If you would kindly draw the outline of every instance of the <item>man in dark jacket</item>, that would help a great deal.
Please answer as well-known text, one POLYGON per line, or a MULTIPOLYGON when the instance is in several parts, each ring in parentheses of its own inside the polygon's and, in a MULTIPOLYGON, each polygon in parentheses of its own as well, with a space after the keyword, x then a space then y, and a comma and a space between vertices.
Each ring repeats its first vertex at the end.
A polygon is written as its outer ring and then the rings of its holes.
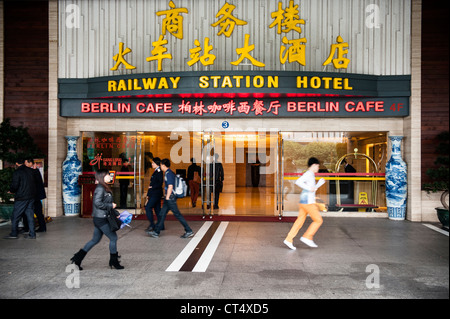
POLYGON ((196 162, 195 158, 191 158, 191 160, 192 164, 188 167, 187 176, 187 182, 189 186, 191 197, 192 207, 196 207, 196 204, 199 193, 201 182, 201 167, 196 164, 196 162))
MULTIPOLYGON (((150 184, 148 188, 147 197, 147 203, 145 207, 147 217, 150 223, 150 225, 146 231, 149 232, 155 228, 155 224, 153 216, 153 209, 156 216, 158 223, 160 219, 161 203, 161 199, 163 195, 163 188, 162 190, 163 182, 163 173, 160 167, 161 160, 157 157, 152 159, 152 168, 155 170, 151 177, 150 184)), ((161 228, 164 229, 164 224, 161 228)))
MULTIPOLYGON (((213 182, 213 177, 214 177, 214 204, 213 209, 219 209, 219 198, 220 194, 223 190, 224 173, 223 164, 218 161, 219 157, 218 153, 214 154, 215 158, 215 163, 211 163, 210 166, 210 173, 211 171, 210 180, 211 185, 213 182)), ((212 192, 213 191, 213 187, 210 187, 210 192, 212 192)))
POLYGON ((39 227, 35 232, 46 232, 46 225, 45 218, 43 212, 43 208, 41 200, 45 199, 46 197, 45 189, 43 179, 34 161, 31 157, 30 159, 26 159, 24 164, 28 167, 33 169, 33 173, 35 178, 36 185, 36 189, 35 210, 35 214, 38 221, 39 227))
POLYGON ((14 208, 11 221, 12 223, 11 232, 9 236, 3 237, 7 239, 18 239, 18 223, 23 214, 26 214, 28 222, 29 234, 26 238, 32 239, 36 238, 34 227, 34 204, 36 196, 36 181, 32 169, 24 165, 24 159, 19 159, 16 163, 17 168, 13 175, 12 182, 10 186, 10 192, 15 194, 14 199, 14 208))

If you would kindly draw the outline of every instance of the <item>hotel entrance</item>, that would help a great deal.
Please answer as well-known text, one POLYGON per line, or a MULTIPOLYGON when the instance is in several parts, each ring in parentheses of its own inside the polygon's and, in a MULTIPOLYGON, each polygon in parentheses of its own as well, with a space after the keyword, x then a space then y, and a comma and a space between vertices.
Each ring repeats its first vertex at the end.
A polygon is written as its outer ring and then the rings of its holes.
MULTIPOLYGON (((264 216, 271 217, 279 215, 276 203, 278 164, 278 133, 262 132, 235 132, 231 133, 207 131, 197 132, 174 131, 170 132, 83 132, 83 176, 93 176, 96 169, 108 168, 116 176, 113 183, 114 199, 120 208, 131 211, 136 215, 145 215, 146 195, 153 171, 152 159, 156 157, 170 159, 172 171, 181 176, 189 186, 188 171, 190 166, 197 167, 200 173, 199 194, 197 198, 190 197, 192 190, 188 188, 186 197, 178 199, 178 205, 183 214, 207 217, 218 216, 264 216), (224 177, 215 176, 220 166, 224 177), (213 204, 218 196, 218 206, 213 204)), ((82 198, 88 203, 92 195, 88 194, 82 198)), ((84 209, 88 215, 90 205, 83 204, 84 209)), ((89 193, 93 192, 92 185, 89 193)))
POLYGON ((191 197, 192 189, 188 188, 186 197, 178 199, 178 206, 184 215, 201 216, 205 218, 261 217, 275 220, 287 216, 296 216, 298 209, 298 200, 301 190, 294 182, 307 170, 307 158, 314 156, 320 160, 321 166, 317 179, 324 178, 326 182, 317 193, 317 202, 322 203, 330 215, 351 213, 361 215, 385 213, 384 169, 387 156, 387 132, 289 132, 261 130, 236 132, 216 131, 208 130, 197 132, 179 130, 170 132, 83 132, 83 140, 83 215, 90 215, 92 192, 95 187, 92 183, 93 173, 100 168, 108 168, 114 175, 113 189, 115 201, 120 208, 144 217, 147 191, 153 171, 152 158, 170 158, 172 171, 184 178, 189 186, 189 166, 196 167, 200 175, 198 198, 191 197))

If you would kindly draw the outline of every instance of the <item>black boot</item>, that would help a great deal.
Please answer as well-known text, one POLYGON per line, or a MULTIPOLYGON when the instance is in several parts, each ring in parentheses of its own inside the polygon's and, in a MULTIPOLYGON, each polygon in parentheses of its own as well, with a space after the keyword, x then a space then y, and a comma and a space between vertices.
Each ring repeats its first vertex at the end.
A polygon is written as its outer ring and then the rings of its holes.
POLYGON ((83 270, 82 266, 81 268, 81 263, 85 256, 86 256, 87 252, 82 249, 81 249, 70 259, 72 263, 74 263, 78 266, 79 270, 83 270))
POLYGON ((115 269, 124 269, 124 267, 120 265, 118 258, 119 258, 118 253, 114 253, 116 254, 110 254, 110 258, 109 265, 111 268, 112 270, 113 266, 115 269))

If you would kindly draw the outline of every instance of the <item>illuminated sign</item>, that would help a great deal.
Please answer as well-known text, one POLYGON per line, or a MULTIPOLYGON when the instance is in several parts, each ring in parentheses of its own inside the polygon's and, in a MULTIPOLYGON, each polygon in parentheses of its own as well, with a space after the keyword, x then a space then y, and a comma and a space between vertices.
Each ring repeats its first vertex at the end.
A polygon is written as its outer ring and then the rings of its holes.
POLYGON ((302 98, 259 98, 213 99, 209 98, 201 99, 196 98, 190 99, 173 98, 165 99, 114 99, 100 100, 65 99, 61 100, 61 116, 72 117, 120 117, 181 118, 251 118, 266 117, 270 118, 285 117, 401 117, 409 116, 409 98, 404 97, 392 98, 355 98, 333 97, 306 97, 302 98))
POLYGON ((283 95, 290 94, 330 94, 342 96, 390 97, 395 96, 410 96, 410 76, 381 76, 319 72, 302 72, 246 71, 206 71, 204 72, 191 72, 159 73, 128 75, 82 79, 59 79, 59 85, 58 94, 59 98, 95 98, 118 97, 154 97, 172 95, 183 97, 190 94, 247 94, 262 93, 283 95))

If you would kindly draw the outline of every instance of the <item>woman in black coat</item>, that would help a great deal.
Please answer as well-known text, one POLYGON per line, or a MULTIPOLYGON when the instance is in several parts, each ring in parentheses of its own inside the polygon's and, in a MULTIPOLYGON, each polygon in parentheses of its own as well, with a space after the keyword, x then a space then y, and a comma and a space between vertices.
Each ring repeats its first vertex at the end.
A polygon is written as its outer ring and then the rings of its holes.
POLYGON ((117 245, 117 240, 118 238, 116 232, 111 231, 107 218, 108 212, 116 207, 116 205, 113 201, 112 191, 108 184, 111 180, 109 171, 105 169, 100 169, 95 174, 96 184, 98 184, 94 192, 93 201, 93 212, 92 212, 94 227, 94 231, 93 238, 71 258, 72 263, 75 263, 82 271, 81 263, 89 250, 99 243, 103 235, 106 235, 110 240, 109 248, 110 252, 110 257, 109 266, 118 269, 123 269, 124 267, 120 265, 118 258, 117 245))

